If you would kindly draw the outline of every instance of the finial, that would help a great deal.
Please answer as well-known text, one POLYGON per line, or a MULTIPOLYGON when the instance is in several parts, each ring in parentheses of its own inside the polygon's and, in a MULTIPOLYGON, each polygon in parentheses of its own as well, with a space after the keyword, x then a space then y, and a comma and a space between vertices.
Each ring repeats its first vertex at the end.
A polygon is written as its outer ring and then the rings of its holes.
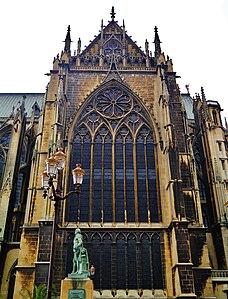
POLYGON ((81 40, 79 37, 78 42, 77 54, 80 54, 81 50, 81 40))
POLYGON ((203 101, 206 101, 205 92, 204 94, 204 89, 205 88, 201 87, 201 96, 203 101))
POLYGON ((161 42, 158 34, 158 29, 156 25, 154 29, 155 33, 154 41, 155 47, 155 57, 158 57, 161 53, 161 45, 160 47, 161 42))
POLYGON ((185 87, 187 91, 187 94, 190 94, 189 89, 190 84, 186 84, 185 87))
POLYGON ((125 23, 123 18, 123 27, 125 30, 125 23))
POLYGON ((70 46, 72 41, 71 40, 70 34, 71 28, 70 30, 70 25, 68 25, 68 27, 65 42, 64 40, 65 44, 64 51, 69 52, 70 52, 70 46))
POLYGON ((116 14, 114 10, 114 6, 112 6, 112 9, 110 14, 111 14, 112 21, 114 21, 115 17, 115 13, 116 14))

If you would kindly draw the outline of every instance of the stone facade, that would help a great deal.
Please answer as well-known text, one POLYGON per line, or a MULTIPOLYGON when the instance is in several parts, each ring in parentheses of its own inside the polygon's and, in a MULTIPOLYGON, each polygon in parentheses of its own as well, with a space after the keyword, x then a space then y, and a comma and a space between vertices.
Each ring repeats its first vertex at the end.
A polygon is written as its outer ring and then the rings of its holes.
POLYGON ((112 8, 111 21, 105 27, 102 20, 100 32, 86 49, 82 52, 80 39, 75 54, 71 53, 70 26, 67 32, 64 51, 54 59, 53 68, 50 72, 50 82, 47 88, 39 116, 30 120, 24 114, 24 106, 20 107, 21 114, 8 120, 13 129, 7 158, 9 162, 2 171, 0 204, 3 217, 1 221, 2 232, 1 247, 1 291, 4 298, 20 298, 20 293, 26 289, 47 282, 50 254, 54 206, 50 194, 44 200, 40 177, 45 167, 45 160, 62 147, 67 156, 67 166, 62 173, 63 187, 62 193, 66 195, 73 187, 71 180, 71 168, 80 162, 86 171, 80 200, 71 195, 59 204, 57 214, 56 248, 54 258, 54 284, 60 294, 61 282, 72 269, 72 252, 73 232, 79 225, 84 237, 84 243, 89 253, 90 261, 97 269, 94 278, 94 298, 126 297, 175 298, 226 298, 225 285, 228 281, 227 266, 227 167, 227 128, 223 127, 220 115, 221 109, 217 101, 207 101, 203 91, 193 100, 189 94, 180 95, 172 60, 162 52, 158 31, 155 26, 154 55, 149 51, 149 43, 145 42, 145 51, 141 50, 126 32, 125 25, 119 26, 115 19, 115 12, 112 8), (20 219, 21 233, 11 241, 12 231, 4 232, 13 222, 13 209, 9 204, 17 189, 19 170, 24 136, 29 136, 26 175, 23 180, 22 197, 23 215, 20 219), (189 117, 186 101, 190 101, 194 112, 193 118, 189 117), (16 272, 16 281, 5 278, 16 272), (14 287, 14 296, 9 290, 14 287), (15 170, 16 176, 9 176, 15 170))

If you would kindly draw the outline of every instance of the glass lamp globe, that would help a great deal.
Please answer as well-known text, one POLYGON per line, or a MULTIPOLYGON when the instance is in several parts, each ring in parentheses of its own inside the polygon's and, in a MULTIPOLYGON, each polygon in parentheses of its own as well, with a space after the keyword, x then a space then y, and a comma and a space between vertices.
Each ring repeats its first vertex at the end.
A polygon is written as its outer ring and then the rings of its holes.
POLYGON ((54 178, 56 176, 58 163, 59 163, 57 159, 53 156, 52 156, 46 160, 46 164, 47 174, 50 178, 54 178))
POLYGON ((54 154, 54 156, 58 161, 57 169, 61 171, 62 170, 63 170, 65 166, 66 156, 66 155, 60 148, 58 152, 54 154))
POLYGON ((85 171, 81 168, 81 164, 76 164, 76 168, 72 170, 73 178, 73 184, 76 185, 82 185, 83 179, 83 175, 84 177, 85 171))
POLYGON ((42 189, 47 190, 49 189, 49 177, 47 173, 47 169, 46 171, 45 169, 41 176, 42 188, 42 189))

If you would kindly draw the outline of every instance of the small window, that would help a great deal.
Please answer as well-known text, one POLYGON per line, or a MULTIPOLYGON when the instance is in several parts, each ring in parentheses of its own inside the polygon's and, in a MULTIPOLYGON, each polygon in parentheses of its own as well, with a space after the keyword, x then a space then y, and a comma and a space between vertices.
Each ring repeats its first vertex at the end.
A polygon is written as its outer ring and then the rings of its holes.
POLYGON ((214 124, 217 125, 218 125, 217 113, 214 109, 212 112, 214 124))
POLYGON ((222 142, 218 142, 219 151, 222 151, 222 142))
POLYGON ((226 168, 225 164, 225 160, 221 160, 222 165, 222 169, 225 170, 226 168))

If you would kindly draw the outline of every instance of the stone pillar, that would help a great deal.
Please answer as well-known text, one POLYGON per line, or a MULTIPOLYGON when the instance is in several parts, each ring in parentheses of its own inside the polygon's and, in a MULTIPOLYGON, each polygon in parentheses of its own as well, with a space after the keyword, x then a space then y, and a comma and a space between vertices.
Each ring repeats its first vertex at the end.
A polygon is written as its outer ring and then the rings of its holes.
POLYGON ((61 287, 61 292, 60 299, 93 299, 93 282, 92 280, 88 278, 84 279, 78 279, 64 278, 66 279, 62 280, 61 287))

